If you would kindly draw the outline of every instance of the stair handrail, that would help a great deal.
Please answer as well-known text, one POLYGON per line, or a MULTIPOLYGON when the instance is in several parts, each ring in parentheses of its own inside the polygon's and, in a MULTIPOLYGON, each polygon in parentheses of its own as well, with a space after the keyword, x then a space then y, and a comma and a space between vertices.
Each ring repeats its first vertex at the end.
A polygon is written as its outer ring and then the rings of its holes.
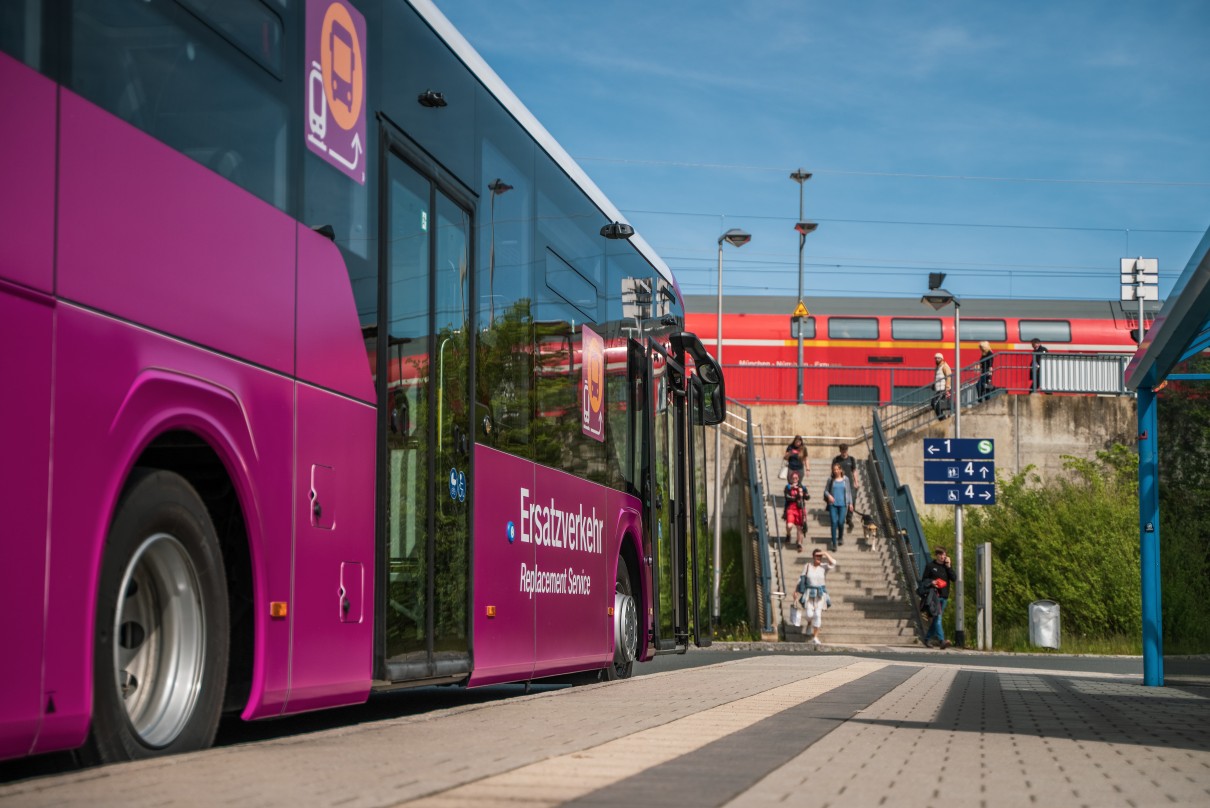
POLYGON ((763 616, 762 631, 769 634, 775 629, 772 622, 771 575, 768 547, 768 535, 763 503, 764 495, 756 464, 755 440, 750 407, 728 397, 727 420, 720 426, 725 434, 730 430, 732 436, 744 442, 748 464, 748 484, 753 526, 757 534, 757 538, 760 573, 756 582, 758 601, 758 618, 763 616), (739 420, 739 425, 729 422, 739 420))
POLYGON ((890 505, 890 513, 896 538, 904 544, 903 549, 910 565, 910 572, 913 580, 918 580, 929 558, 929 550, 910 487, 900 483, 886 438, 879 412, 876 408, 873 412, 873 430, 871 449, 883 489, 883 496, 890 505))
MULTIPOLYGON (((760 435, 761 461, 761 479, 768 493, 764 498, 766 505, 764 512, 767 526, 770 509, 773 514, 773 525, 778 525, 775 499, 775 495, 768 479, 768 462, 763 424, 758 427, 760 435)), ((771 548, 765 551, 771 553, 774 560, 774 574, 777 587, 776 592, 780 593, 779 600, 784 600, 786 592, 786 577, 780 550, 780 530, 775 538, 765 546, 771 548)), ((778 613, 780 618, 781 608, 779 603, 778 613)))

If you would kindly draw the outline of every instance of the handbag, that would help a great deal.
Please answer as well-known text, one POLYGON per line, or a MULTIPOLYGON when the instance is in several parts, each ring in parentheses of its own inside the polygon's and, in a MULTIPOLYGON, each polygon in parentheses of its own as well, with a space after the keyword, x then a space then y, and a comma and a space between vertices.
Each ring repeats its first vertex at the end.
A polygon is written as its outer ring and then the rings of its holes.
POLYGON ((782 466, 777 475, 779 480, 788 480, 788 463, 784 460, 782 466))

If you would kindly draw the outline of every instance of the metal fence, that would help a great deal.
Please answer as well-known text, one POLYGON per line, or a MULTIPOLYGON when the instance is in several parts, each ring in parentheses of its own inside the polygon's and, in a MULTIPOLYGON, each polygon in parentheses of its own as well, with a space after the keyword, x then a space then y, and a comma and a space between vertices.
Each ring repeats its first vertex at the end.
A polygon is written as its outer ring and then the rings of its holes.
MULTIPOLYGON (((1033 352, 993 353, 991 372, 981 385, 981 365, 977 360, 960 370, 965 407, 997 391, 1021 394, 1032 392, 1125 395, 1124 374, 1131 355, 1050 352, 1040 355, 1037 365, 1033 352)), ((815 365, 803 365, 803 403, 815 404, 881 406, 927 404, 930 398, 936 367, 815 365)), ((725 366, 728 395, 746 404, 791 404, 797 401, 797 365, 760 365, 748 363, 725 366)))

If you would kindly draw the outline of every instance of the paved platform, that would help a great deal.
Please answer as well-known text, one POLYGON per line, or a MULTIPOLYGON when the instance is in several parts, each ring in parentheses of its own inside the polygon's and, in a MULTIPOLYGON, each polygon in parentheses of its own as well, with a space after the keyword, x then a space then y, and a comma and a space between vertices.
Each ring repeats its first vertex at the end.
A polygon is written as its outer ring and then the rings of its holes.
POLYGON ((1210 804, 1210 690, 1142 687, 1140 676, 1037 670, 882 660, 832 653, 759 656, 644 676, 627 681, 559 690, 161 760, 100 768, 0 786, 0 805, 476 806, 749 806, 791 803, 815 806, 1130 806, 1210 804))

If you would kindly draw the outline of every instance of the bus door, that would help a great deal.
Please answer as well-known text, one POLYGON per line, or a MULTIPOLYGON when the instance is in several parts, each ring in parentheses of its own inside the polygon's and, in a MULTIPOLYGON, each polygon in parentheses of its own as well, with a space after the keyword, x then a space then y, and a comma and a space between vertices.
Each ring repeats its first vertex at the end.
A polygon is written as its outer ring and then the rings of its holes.
POLYGON ((687 481, 688 497, 686 542, 689 552, 691 612, 694 645, 705 647, 712 643, 714 606, 712 601, 714 565, 712 534, 708 528, 709 524, 705 487, 706 433, 705 392, 700 378, 695 374, 689 379, 687 409, 690 416, 683 422, 689 434, 686 441, 687 451, 687 481))
POLYGON ((469 316, 470 214, 450 186, 420 172, 404 159, 404 147, 384 129, 384 137, 393 142, 384 169, 381 257, 384 267, 380 306, 387 336, 378 343, 387 367, 379 382, 382 401, 383 508, 377 604, 381 629, 376 640, 383 660, 375 675, 392 681, 461 677, 470 671, 469 622, 470 491, 469 316))
POLYGON ((654 340, 648 340, 646 370, 648 398, 648 435, 643 485, 643 495, 645 508, 647 553, 652 576, 653 641, 656 652, 683 652, 687 650, 689 634, 687 602, 685 536, 687 497, 684 448, 686 407, 685 374, 683 366, 677 362, 654 340))

